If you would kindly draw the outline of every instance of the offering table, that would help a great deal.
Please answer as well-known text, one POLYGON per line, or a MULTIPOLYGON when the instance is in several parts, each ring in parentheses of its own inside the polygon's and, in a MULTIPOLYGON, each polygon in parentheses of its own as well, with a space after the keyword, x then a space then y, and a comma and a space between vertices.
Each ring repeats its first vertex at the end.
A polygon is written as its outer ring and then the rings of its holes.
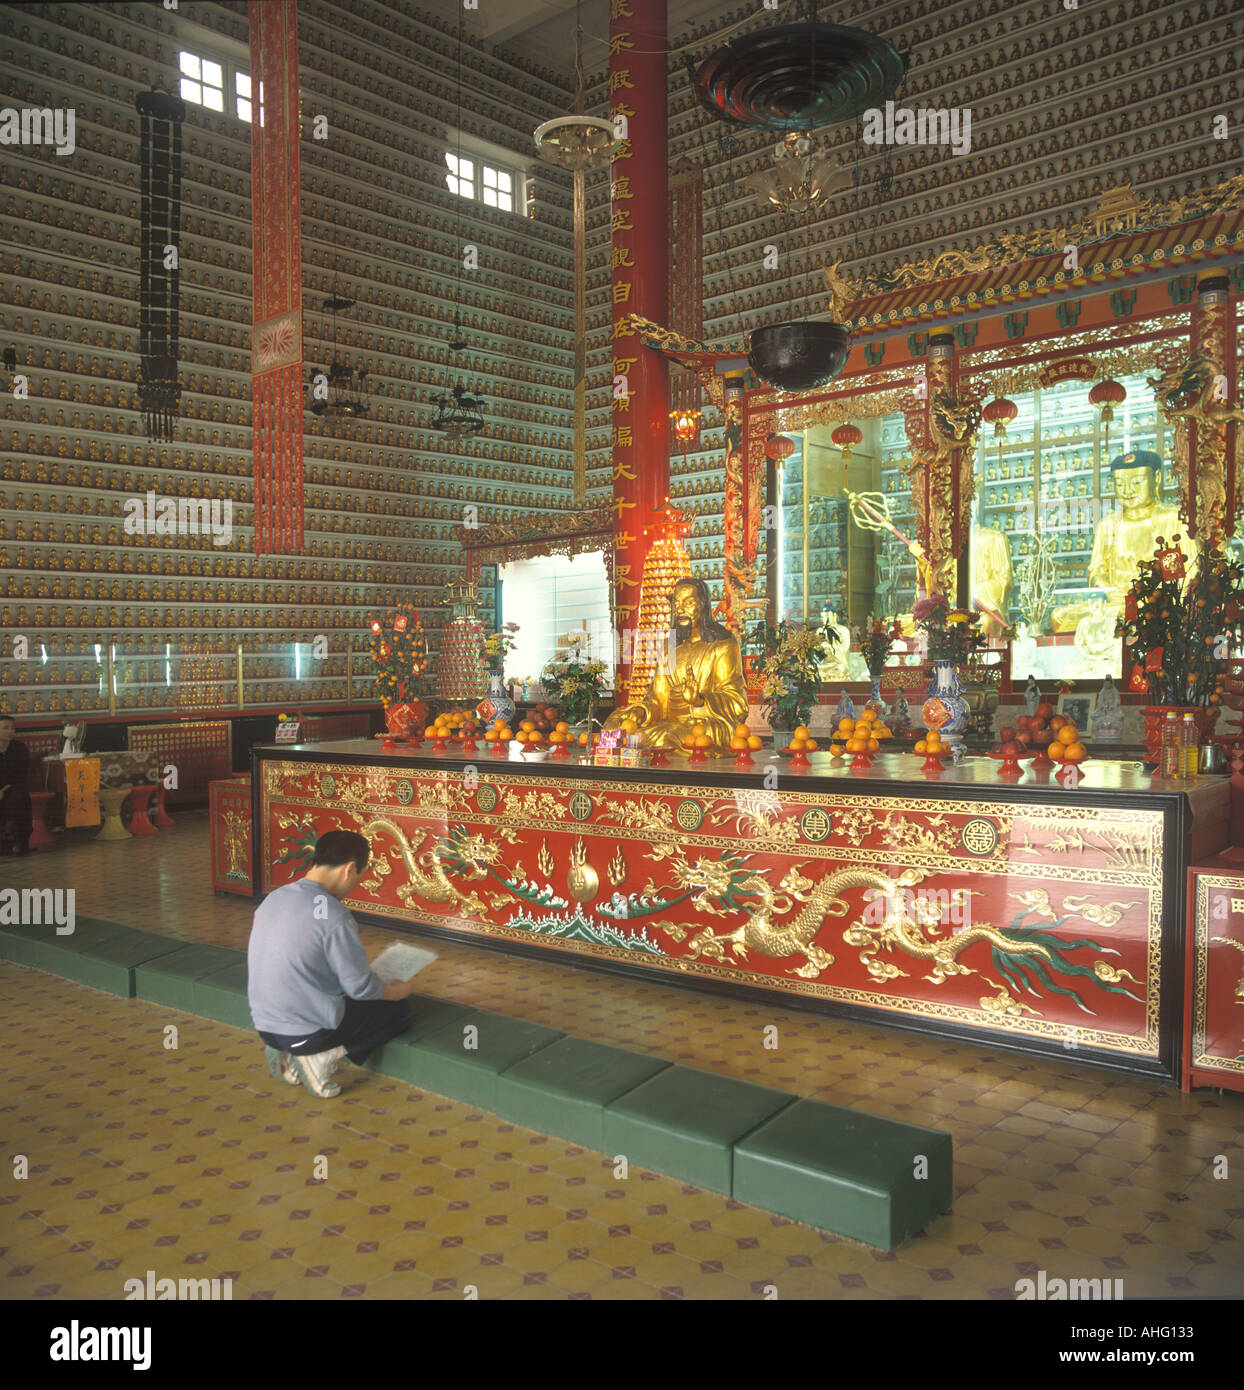
POLYGON ((386 753, 367 739, 252 749, 253 883, 261 894, 305 873, 316 838, 332 828, 359 831, 371 842, 374 858, 348 906, 362 920, 514 952, 979 1042, 1180 1081, 1186 873, 1191 859, 1227 845, 1227 780, 1163 781, 1125 763, 1087 763, 1074 787, 1032 769, 1003 783, 986 757, 930 774, 916 755, 886 754, 866 773, 817 751, 798 772, 767 752, 746 772, 724 759, 691 766, 597 766, 580 753, 548 761, 407 749, 386 753))

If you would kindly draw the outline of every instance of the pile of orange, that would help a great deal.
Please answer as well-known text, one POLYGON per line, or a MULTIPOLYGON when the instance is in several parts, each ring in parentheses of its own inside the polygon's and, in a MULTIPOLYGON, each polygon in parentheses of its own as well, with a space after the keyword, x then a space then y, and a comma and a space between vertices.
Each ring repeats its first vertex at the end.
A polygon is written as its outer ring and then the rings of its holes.
POLYGON ((437 716, 433 723, 424 729, 422 737, 433 740, 462 739, 475 736, 479 730, 479 722, 474 711, 469 709, 447 711, 437 716))
POLYGON ((692 729, 691 734, 685 743, 688 748, 699 750, 706 750, 712 747, 712 739, 707 733, 705 726, 701 724, 695 724, 692 729))
POLYGON ((948 751, 948 747, 943 744, 939 731, 931 730, 924 739, 916 742, 914 750, 917 754, 923 754, 942 755, 948 751))
POLYGON ((759 750, 764 742, 759 736, 750 734, 747 724, 736 725, 729 747, 733 751, 759 750))
POLYGON ((805 752, 816 751, 820 744, 811 736, 807 727, 801 725, 794 730, 790 745, 790 752, 805 752))
MULTIPOLYGON (((1048 756, 1054 761, 1066 763, 1078 763, 1084 760, 1087 754, 1075 724, 1068 719, 1056 728, 1056 739, 1048 745, 1048 756)), ((1063 719, 1063 716, 1055 716, 1055 719, 1063 719)))
POLYGON ((873 753, 879 751, 881 741, 892 737, 892 733, 879 719, 875 710, 865 709, 857 720, 844 716, 840 718, 838 727, 834 734, 830 749, 831 756, 841 757, 844 752, 854 754, 866 752, 873 753))
MULTIPOLYGON (((530 719, 526 719, 520 722, 518 731, 514 736, 516 741, 536 747, 543 746, 546 740, 546 733, 538 729, 534 721, 530 719)), ((552 741, 550 732, 549 741, 552 741)))
POLYGON ((550 744, 557 745, 568 744, 574 741, 574 736, 570 732, 570 727, 568 723, 560 720, 548 734, 548 740, 550 744))
POLYGON ((513 739, 514 735, 502 717, 498 716, 494 721, 491 727, 485 731, 483 739, 487 742, 507 742, 513 739))

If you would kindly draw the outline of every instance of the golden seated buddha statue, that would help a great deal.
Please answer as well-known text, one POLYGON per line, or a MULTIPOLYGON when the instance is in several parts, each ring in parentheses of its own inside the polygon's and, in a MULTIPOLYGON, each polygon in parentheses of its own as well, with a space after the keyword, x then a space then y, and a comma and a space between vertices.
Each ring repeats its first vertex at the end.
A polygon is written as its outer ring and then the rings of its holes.
POLYGON ((606 729, 622 728, 629 719, 637 723, 646 747, 682 750, 698 723, 716 748, 728 747, 736 726, 747 719, 748 707, 746 688, 737 638, 713 619, 711 599, 703 579, 684 578, 674 586, 670 600, 673 635, 672 662, 659 666, 643 699, 615 711, 604 724, 606 729))

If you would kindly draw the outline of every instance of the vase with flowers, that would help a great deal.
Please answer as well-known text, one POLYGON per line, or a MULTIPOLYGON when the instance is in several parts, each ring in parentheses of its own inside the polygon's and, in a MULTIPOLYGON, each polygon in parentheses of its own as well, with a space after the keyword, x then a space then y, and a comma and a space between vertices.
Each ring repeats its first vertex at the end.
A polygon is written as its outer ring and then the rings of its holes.
POLYGON ((924 634, 928 658, 933 667, 933 676, 920 715, 927 730, 939 732, 943 742, 953 750, 962 748, 962 740, 970 719, 970 708, 963 694, 959 676, 959 666, 985 645, 985 639, 978 627, 979 614, 952 607, 947 597, 941 593, 919 597, 911 610, 914 624, 924 634))
POLYGON ((1222 708, 1226 664, 1244 641, 1244 566, 1226 555, 1219 537, 1201 551, 1189 578, 1177 535, 1173 545, 1158 537, 1153 558, 1142 562, 1124 601, 1123 613, 1116 622, 1116 635, 1124 638, 1125 689, 1149 697, 1144 713, 1148 761, 1159 762, 1163 723, 1168 714, 1194 714, 1198 744, 1209 740, 1222 708))
POLYGON ((517 707, 507 691, 504 679, 504 669, 507 658, 517 645, 516 636, 520 626, 515 622, 508 622, 501 629, 485 636, 481 648, 481 656, 489 670, 489 686, 486 695, 477 707, 477 711, 488 724, 500 718, 508 725, 515 715, 517 707))
POLYGON ((871 684, 871 694, 865 708, 872 709, 883 722, 887 713, 880 687, 880 681, 895 642, 901 637, 901 627, 897 619, 886 621, 871 615, 863 630, 855 633, 856 645, 862 656, 869 673, 871 684))
POLYGON ((764 622, 755 623, 748 634, 748 645, 760 651, 761 704, 774 735, 776 746, 789 746, 791 731, 809 721, 821 684, 820 667, 828 655, 829 648, 841 640, 835 626, 827 623, 819 627, 784 620, 774 627, 764 622))
POLYGON ((540 681, 546 699, 556 706, 562 718, 574 727, 591 718, 591 711, 600 711, 605 701, 605 691, 608 681, 608 668, 602 660, 591 657, 589 638, 587 632, 573 632, 565 636, 565 660, 551 660, 542 670, 540 681))

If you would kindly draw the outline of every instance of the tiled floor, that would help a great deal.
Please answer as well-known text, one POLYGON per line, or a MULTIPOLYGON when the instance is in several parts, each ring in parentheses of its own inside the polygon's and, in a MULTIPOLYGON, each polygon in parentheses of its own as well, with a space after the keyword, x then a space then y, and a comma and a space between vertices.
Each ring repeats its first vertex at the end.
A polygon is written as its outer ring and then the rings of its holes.
MULTIPOLYGON (((567 1032, 952 1132, 957 1192, 953 1210, 892 1255, 874 1251, 646 1172, 618 1181, 607 1158, 501 1122, 496 1117, 351 1068, 343 1096, 326 1102, 270 1079, 256 1036, 145 1003, 121 1000, 24 968, 0 964, 0 1003, 8 1035, 1 1068, 0 1163, 28 1154, 30 1175, 0 1192, 0 1285, 6 1298, 121 1298, 125 1278, 230 1278, 237 1298, 462 1298, 469 1284, 484 1298, 758 1298, 773 1284, 781 1298, 1013 1298, 1021 1276, 1122 1279, 1125 1298, 1244 1294, 1244 1164, 1215 1177, 1217 1155, 1238 1156, 1244 1136, 1244 1095, 1178 1092, 1072 1065, 1057 1066, 869 1027, 437 943, 440 959, 420 977, 420 990, 559 1027, 567 1032), (778 1024, 780 1048, 762 1048, 761 1028, 778 1024)), ((207 816, 183 813, 176 827, 149 839, 103 844, 89 841, 0 866, 0 886, 74 887, 77 912, 183 937, 245 947, 253 905, 207 888, 207 816)), ((389 935, 364 928, 363 940, 373 954, 389 935)))

